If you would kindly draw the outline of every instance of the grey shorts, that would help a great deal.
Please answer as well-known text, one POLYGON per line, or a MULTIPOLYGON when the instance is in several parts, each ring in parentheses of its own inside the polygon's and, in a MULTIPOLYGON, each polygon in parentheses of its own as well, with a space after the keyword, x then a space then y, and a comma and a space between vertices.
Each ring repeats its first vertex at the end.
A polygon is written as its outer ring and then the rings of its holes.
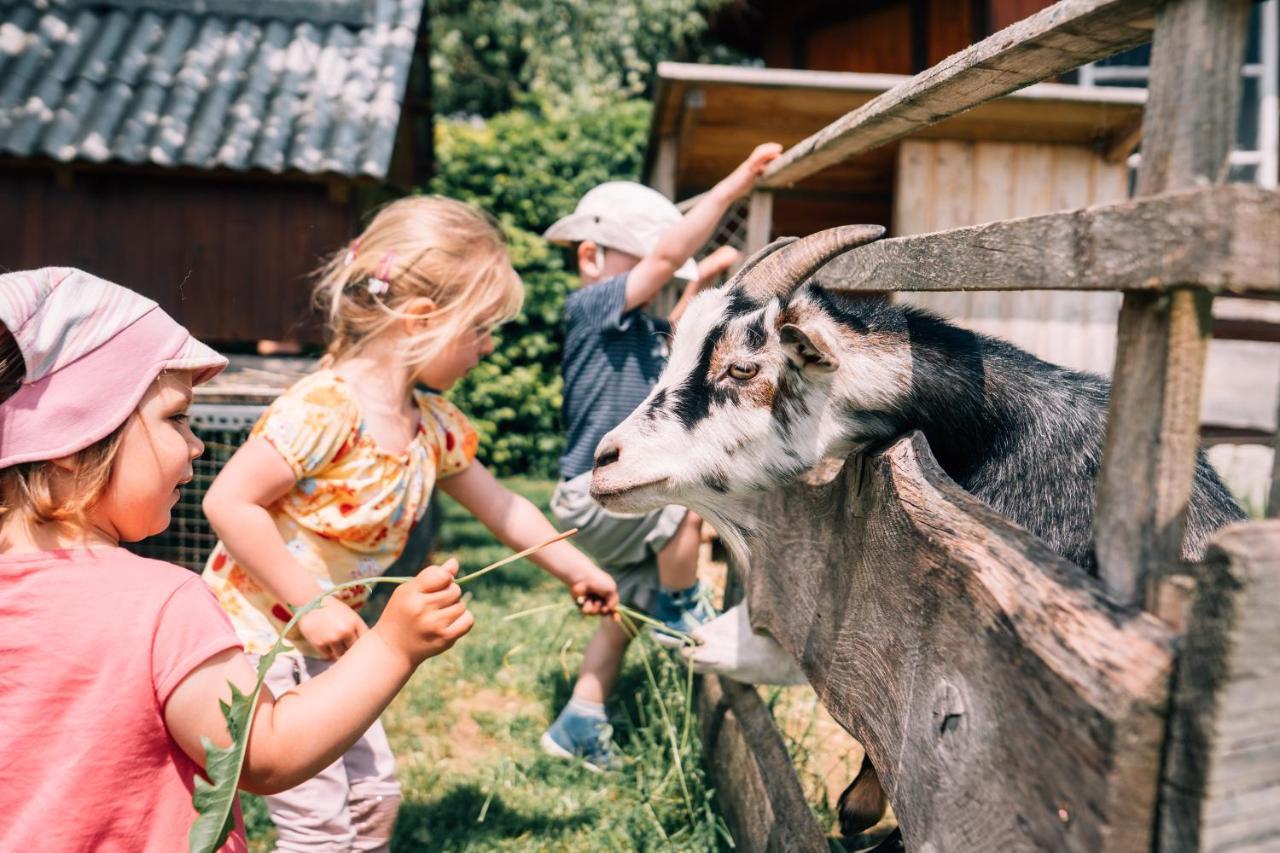
POLYGON ((551 500, 551 509, 561 530, 579 527, 579 532, 572 542, 591 557, 614 578, 618 585, 620 598, 623 604, 645 612, 650 609, 659 586, 656 556, 676 532, 687 511, 684 507, 671 505, 649 513, 633 515, 609 512, 592 498, 589 489, 592 474, 588 472, 558 484, 551 500))

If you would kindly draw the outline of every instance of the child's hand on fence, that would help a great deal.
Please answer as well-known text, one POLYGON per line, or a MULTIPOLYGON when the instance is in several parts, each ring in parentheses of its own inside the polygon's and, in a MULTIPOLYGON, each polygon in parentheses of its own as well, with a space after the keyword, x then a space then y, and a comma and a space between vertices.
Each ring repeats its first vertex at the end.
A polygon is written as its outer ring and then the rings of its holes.
POLYGON ((612 613, 619 603, 619 598, 616 582, 611 576, 602 570, 595 568, 592 572, 570 584, 570 591, 582 613, 592 615, 602 615, 612 613))
POLYGON ((298 628, 304 639, 329 660, 336 660, 343 655, 368 628, 359 615, 350 607, 334 597, 327 597, 319 608, 309 613, 299 621, 298 628))
POLYGON ((780 144, 771 142, 759 145, 751 153, 733 172, 722 181, 721 185, 736 199, 750 192, 758 178, 762 175, 769 164, 780 156, 783 150, 780 144))
POLYGON ((461 600, 462 590, 454 581, 458 568, 457 561, 451 559, 442 566, 429 566, 411 580, 398 586, 373 629, 393 651, 404 655, 414 668, 426 659, 443 653, 472 628, 475 619, 461 600))

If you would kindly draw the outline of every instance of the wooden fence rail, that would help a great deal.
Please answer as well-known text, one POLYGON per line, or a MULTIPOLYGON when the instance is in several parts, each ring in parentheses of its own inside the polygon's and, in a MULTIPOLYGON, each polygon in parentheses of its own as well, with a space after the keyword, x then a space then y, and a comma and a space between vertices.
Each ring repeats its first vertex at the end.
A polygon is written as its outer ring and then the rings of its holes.
MULTIPOLYGON (((1224 184, 1235 121, 1249 0, 1065 0, 929 68, 786 151, 761 178, 750 206, 748 248, 759 248, 770 236, 771 191, 989 100, 1146 41, 1154 40, 1136 198, 1124 203, 883 241, 839 257, 818 274, 826 287, 875 292, 946 290, 1112 290, 1125 292, 1095 523, 1099 576, 1092 578, 949 482, 917 434, 870 458, 852 457, 834 477, 763 497, 759 515, 773 524, 752 534, 746 586, 755 628, 774 637, 795 657, 834 717, 864 744, 897 813, 910 850, 1235 850, 1280 846, 1280 522, 1245 523, 1222 531, 1201 565, 1178 560, 1196 453, 1200 390, 1215 293, 1280 295, 1280 194, 1224 184)), ((731 814, 782 815, 746 801, 752 786, 719 788, 731 814)), ((747 847, 758 849, 779 833, 757 829, 747 847)))

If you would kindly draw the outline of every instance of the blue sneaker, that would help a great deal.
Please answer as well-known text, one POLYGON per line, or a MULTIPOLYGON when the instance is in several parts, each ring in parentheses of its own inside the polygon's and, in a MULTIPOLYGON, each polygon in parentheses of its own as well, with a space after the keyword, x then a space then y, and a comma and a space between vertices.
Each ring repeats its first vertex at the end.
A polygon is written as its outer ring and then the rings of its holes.
MULTIPOLYGON (((656 596, 651 616, 672 630, 687 634, 716 617, 718 613, 710 601, 708 592, 699 580, 690 588, 675 593, 660 589, 656 596)), ((679 647, 684 644, 679 638, 670 634, 654 629, 652 634, 655 641, 668 647, 679 647)))
POLYGON ((606 720, 580 713, 566 706, 561 712, 553 724, 541 737, 540 745, 545 754, 560 758, 580 760, 585 768, 596 773, 617 769, 621 766, 621 761, 612 743, 612 728, 606 720))

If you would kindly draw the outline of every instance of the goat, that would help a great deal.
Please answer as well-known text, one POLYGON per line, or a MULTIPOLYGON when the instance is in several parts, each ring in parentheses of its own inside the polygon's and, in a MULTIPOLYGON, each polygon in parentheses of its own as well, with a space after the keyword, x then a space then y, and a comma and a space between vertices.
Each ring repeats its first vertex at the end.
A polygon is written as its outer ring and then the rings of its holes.
MULTIPOLYGON (((1109 384, 1099 377, 1049 364, 1001 340, 964 330, 921 310, 832 291, 812 277, 829 259, 883 234, 879 226, 846 226, 800 239, 780 239, 755 255, 727 285, 693 300, 675 334, 670 361, 645 403, 601 441, 596 454, 591 494, 611 511, 638 512, 671 503, 689 506, 708 517, 742 564, 747 533, 764 522, 749 515, 744 497, 794 479, 824 458, 871 451, 913 431, 921 430, 940 466, 962 488, 1045 541, 1053 550, 1089 571, 1097 571, 1092 536, 1095 489, 1106 426, 1109 384)), ((1213 530, 1244 516, 1201 452, 1188 507, 1183 558, 1200 558, 1213 530)), ((713 648, 696 652, 693 658, 723 672, 731 655, 713 646, 741 636, 746 613, 731 613, 733 624, 703 629, 713 648)), ((750 634, 757 647, 773 642, 750 634)), ((795 673, 782 672, 776 680, 789 682, 795 673)), ((858 799, 851 785, 843 800, 858 799)), ((760 660, 764 650, 744 654, 760 660)))

